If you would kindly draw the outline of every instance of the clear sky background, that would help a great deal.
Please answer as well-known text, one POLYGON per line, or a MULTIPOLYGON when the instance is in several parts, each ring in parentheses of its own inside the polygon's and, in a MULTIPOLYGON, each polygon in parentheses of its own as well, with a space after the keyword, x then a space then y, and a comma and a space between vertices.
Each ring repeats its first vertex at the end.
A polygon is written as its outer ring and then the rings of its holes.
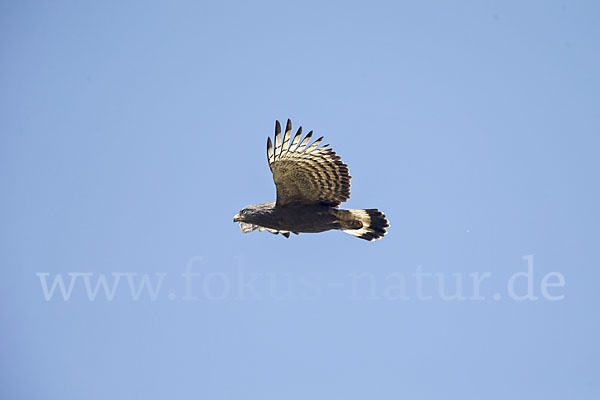
MULTIPOLYGON (((595 1, 229 2, 3 1, 0 5, 0 319, 0 397, 4 399, 529 399, 600 398, 599 261, 600 7, 595 1), (387 237, 371 244, 338 231, 286 238, 263 232, 243 235, 231 218, 245 205, 275 200, 275 191, 266 159, 266 137, 272 134, 275 119, 288 119, 325 138, 350 167, 353 193, 345 208, 381 208, 392 223, 387 237), (120 276, 112 301, 100 290, 93 300, 87 298, 84 275, 75 275, 71 296, 65 301, 58 288, 46 301, 39 272, 50 285, 59 273, 69 285, 69 273, 86 273, 93 287, 103 273, 111 285, 120 276), (532 293, 538 300, 515 300, 528 292, 527 277, 517 277, 512 298, 507 287, 512 274, 525 271, 533 256, 532 293), (157 291, 154 301, 144 287, 137 300, 131 296, 128 278, 137 288, 145 273, 157 291), (552 272, 560 273, 565 285, 548 287, 549 301, 541 291, 543 277, 552 272), (449 300, 440 294, 438 283, 442 276, 446 295, 456 293, 458 275, 464 300, 449 300), (474 295, 472 273, 490 274, 481 284, 479 296, 474 295), (186 264, 194 274, 186 287, 186 264)), ((552 275, 545 283, 561 284, 559 275, 552 275)))

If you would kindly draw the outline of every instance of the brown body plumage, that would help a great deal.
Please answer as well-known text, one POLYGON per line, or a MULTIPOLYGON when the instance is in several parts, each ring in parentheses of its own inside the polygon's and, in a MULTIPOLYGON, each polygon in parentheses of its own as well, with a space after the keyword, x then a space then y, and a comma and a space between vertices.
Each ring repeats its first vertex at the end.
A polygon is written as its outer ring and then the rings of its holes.
POLYGON ((274 146, 269 137, 267 143, 267 151, 269 166, 272 172, 277 192, 277 201, 245 207, 234 218, 234 222, 240 222, 240 229, 245 233, 257 230, 264 230, 289 237, 290 232, 297 234, 301 232, 312 233, 338 229, 363 239, 370 240, 378 239, 386 234, 385 228, 389 226, 384 214, 375 209, 361 210, 343 210, 336 208, 350 197, 350 177, 348 168, 328 145, 320 146, 323 136, 309 145, 312 134, 312 130, 301 142, 302 128, 292 137, 292 122, 288 119, 285 132, 282 139, 280 123, 276 121, 274 146))

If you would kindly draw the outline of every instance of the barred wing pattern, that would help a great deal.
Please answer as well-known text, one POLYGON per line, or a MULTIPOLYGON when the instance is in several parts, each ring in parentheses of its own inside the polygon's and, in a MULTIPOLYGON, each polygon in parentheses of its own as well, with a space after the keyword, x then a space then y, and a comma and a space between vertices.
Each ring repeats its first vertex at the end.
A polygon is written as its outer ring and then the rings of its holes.
POLYGON ((319 147, 323 137, 308 145, 313 133, 311 130, 301 142, 302 127, 300 127, 294 137, 291 137, 292 129, 291 121, 288 119, 285 132, 282 139, 280 122, 276 120, 274 148, 269 136, 267 143, 267 151, 269 166, 272 171, 277 193, 276 206, 322 204, 336 207, 350 197, 350 177, 348 167, 334 151, 326 145, 319 147))

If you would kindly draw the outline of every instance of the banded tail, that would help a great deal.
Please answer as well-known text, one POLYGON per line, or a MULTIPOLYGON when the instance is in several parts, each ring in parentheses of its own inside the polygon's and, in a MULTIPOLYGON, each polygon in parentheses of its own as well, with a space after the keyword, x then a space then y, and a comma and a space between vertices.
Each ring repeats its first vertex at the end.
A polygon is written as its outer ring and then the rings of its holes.
POLYGON ((340 210, 345 212, 342 216, 342 231, 362 239, 370 241, 383 237, 387 232, 385 228, 389 227, 389 224, 384 214, 380 211, 376 209, 351 209, 349 210, 340 210))

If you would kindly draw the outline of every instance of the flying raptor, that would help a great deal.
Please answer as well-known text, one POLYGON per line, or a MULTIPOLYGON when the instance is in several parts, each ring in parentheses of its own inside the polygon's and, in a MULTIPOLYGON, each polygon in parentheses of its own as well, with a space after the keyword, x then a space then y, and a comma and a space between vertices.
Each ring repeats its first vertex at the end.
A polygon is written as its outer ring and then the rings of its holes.
POLYGON ((302 127, 299 128, 292 139, 292 122, 288 119, 285 132, 282 139, 280 122, 276 120, 274 147, 270 137, 267 141, 267 151, 268 161, 276 187, 277 201, 247 206, 234 216, 234 222, 239 222, 241 231, 247 233, 255 230, 281 234, 288 238, 291 234, 323 232, 329 230, 341 230, 356 237, 370 241, 383 237, 389 224, 384 214, 376 209, 339 209, 338 206, 350 197, 350 178, 348 167, 334 151, 326 145, 320 146, 323 136, 309 145, 313 132, 309 132, 301 141, 302 127))

